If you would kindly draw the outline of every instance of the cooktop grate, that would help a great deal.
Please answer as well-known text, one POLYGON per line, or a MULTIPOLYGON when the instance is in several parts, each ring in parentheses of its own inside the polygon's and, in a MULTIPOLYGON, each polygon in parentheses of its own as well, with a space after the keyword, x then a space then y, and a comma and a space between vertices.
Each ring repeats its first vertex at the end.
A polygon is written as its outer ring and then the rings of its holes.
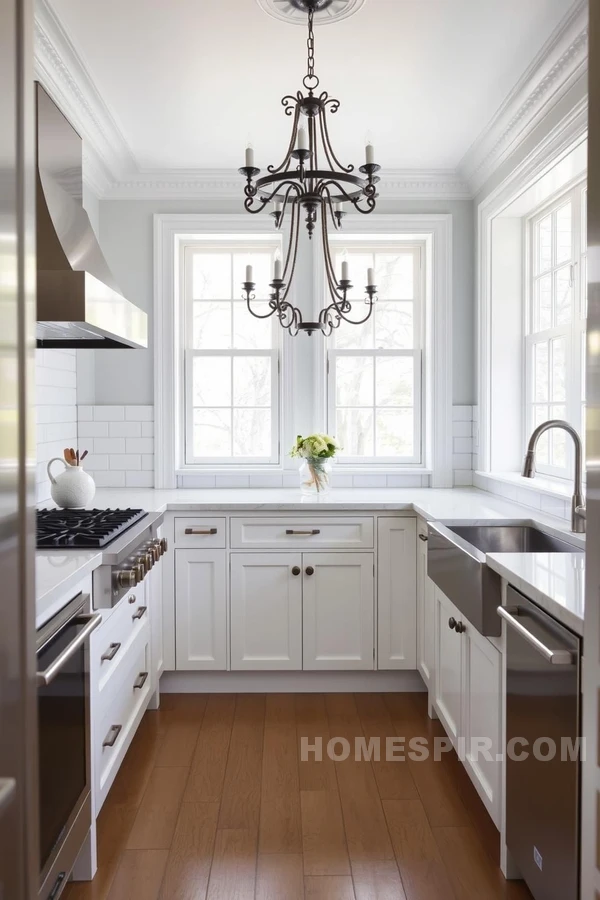
POLYGON ((145 511, 140 509, 88 510, 43 509, 37 511, 37 549, 66 548, 75 549, 104 547, 146 515, 145 511))

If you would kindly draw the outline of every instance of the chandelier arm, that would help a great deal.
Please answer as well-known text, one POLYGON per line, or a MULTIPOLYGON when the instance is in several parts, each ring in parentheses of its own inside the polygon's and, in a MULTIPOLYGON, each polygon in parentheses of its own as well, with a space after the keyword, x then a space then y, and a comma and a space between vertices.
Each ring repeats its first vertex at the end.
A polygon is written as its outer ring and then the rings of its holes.
POLYGON ((295 199, 289 200, 290 195, 295 187, 297 196, 298 194, 297 185, 291 183, 286 190, 279 215, 275 214, 276 227, 279 231, 282 227, 288 202, 292 204, 292 215, 293 217, 295 199))
POLYGON ((260 314, 253 311, 250 304, 256 300, 256 295, 254 291, 247 291, 245 297, 247 305, 248 310, 252 316, 259 319, 263 319, 270 318, 276 311, 276 306, 271 306, 274 301, 270 301, 271 310, 265 314, 260 314))
POLYGON ((286 198, 289 192, 294 190, 299 197, 302 193, 300 185, 293 181, 282 181, 276 186, 271 193, 266 196, 259 196, 255 195, 247 197, 244 202, 244 206, 247 211, 253 214, 257 214, 263 211, 265 208, 280 191, 282 187, 287 186, 286 198), (252 208, 255 202, 262 204, 256 208, 252 208))
MULTIPOLYGON (((323 143, 328 159, 331 157, 333 161, 342 172, 351 173, 355 167, 351 164, 346 167, 339 161, 332 147, 328 128, 327 119, 326 104, 324 104, 320 111, 319 117, 323 143)), ((331 169, 336 167, 330 162, 331 169)))
POLYGON ((333 203, 331 196, 331 193, 328 186, 320 181, 316 188, 319 189, 325 203, 331 215, 331 221, 335 230, 337 231, 341 230, 341 224, 338 224, 335 215, 333 203))
POLYGON ((299 99, 303 96, 298 91, 298 95, 295 99, 290 95, 283 98, 282 103, 286 109, 286 114, 290 115, 291 105, 288 101, 292 101, 295 105, 294 119, 292 125, 292 129, 290 141, 284 158, 281 164, 277 168, 273 165, 267 166, 267 171, 272 174, 288 170, 290 165, 293 151, 296 145, 298 125, 300 113, 300 108, 299 99))
POLYGON ((345 294, 340 288, 336 277, 335 270, 331 256, 327 225, 327 217, 323 214, 321 218, 322 224, 322 239, 326 273, 330 292, 332 299, 337 300, 341 302, 345 302, 345 294))

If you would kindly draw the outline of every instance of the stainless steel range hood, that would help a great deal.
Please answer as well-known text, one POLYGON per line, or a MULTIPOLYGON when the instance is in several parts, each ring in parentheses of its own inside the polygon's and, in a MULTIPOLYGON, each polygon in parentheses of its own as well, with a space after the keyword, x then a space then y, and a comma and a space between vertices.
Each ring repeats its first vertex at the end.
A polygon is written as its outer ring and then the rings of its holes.
POLYGON ((115 283, 82 204, 82 140, 40 84, 36 84, 37 125, 37 184, 36 188, 37 272, 37 342, 40 347, 118 348, 147 348, 147 314, 123 297, 115 283))

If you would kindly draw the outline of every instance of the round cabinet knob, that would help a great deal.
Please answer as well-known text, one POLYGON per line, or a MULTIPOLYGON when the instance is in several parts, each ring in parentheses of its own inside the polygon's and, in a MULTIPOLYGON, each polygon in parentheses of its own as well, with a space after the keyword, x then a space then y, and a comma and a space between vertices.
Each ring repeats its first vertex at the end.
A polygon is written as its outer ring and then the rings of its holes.
POLYGON ((291 571, 294 576, 296 576, 300 575, 301 571, 300 567, 296 566, 294 566, 291 571))
POLYGON ((452 629, 456 630, 457 626, 457 623, 455 618, 454 617, 450 617, 448 621, 448 625, 450 629, 452 629))
POLYGON ((135 587, 138 582, 137 574, 135 569, 130 569, 126 570, 122 570, 118 572, 116 577, 118 586, 124 588, 135 587))
POLYGON ((305 571, 308 576, 310 576, 314 574, 314 569, 312 566, 308 566, 305 571))
POLYGON ((466 627, 462 621, 459 621, 456 625, 455 629, 457 633, 461 634, 465 632, 466 631, 466 627))

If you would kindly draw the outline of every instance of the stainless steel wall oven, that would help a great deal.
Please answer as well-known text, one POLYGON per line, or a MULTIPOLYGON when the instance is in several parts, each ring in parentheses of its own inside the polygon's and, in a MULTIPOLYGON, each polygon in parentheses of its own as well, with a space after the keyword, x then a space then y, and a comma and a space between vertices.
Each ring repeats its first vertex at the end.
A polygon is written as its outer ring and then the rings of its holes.
POLYGON ((39 755, 40 875, 40 900, 56 900, 62 892, 92 822, 90 760, 89 634, 101 621, 101 614, 90 614, 90 596, 81 593, 37 632, 37 664, 39 755))

